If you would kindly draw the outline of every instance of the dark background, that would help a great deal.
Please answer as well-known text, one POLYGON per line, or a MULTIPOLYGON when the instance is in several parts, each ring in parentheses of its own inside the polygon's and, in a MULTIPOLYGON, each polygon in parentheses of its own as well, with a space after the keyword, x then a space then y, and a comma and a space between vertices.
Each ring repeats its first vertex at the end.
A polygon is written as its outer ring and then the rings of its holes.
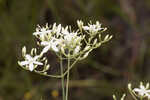
MULTIPOLYGON (((72 69, 71 74, 71 81, 69 92, 69 100, 112 100, 112 94, 116 94, 120 98, 123 92, 127 93, 127 85, 130 81, 136 88, 140 81, 149 82, 150 80, 150 12, 150 0, 0 0, 0 100, 61 100, 61 95, 60 80, 46 77, 27 71, 23 70, 18 66, 17 61, 20 60, 21 54, 21 50, 22 46, 26 45, 29 52, 33 46, 34 48, 36 45, 35 39, 32 34, 35 30, 37 24, 44 25, 47 23, 51 24, 55 22, 60 23, 64 25, 70 25, 75 26, 77 19, 81 19, 85 22, 89 22, 91 19, 93 23, 97 20, 101 22, 104 26, 108 28, 108 31, 104 33, 113 35, 113 39, 109 42, 103 45, 99 48, 93 51, 86 59, 81 61, 76 64, 76 67, 72 69)), ((54 57, 50 54, 52 62, 57 63, 54 57)), ((129 93, 126 99, 131 100, 129 93)))

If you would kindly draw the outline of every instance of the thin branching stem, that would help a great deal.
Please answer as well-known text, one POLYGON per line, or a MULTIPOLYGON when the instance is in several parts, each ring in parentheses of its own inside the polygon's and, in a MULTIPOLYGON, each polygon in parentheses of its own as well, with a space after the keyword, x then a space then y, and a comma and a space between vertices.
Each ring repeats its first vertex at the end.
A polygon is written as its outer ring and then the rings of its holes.
POLYGON ((63 61, 60 57, 60 64, 61 76, 62 76, 61 79, 62 91, 63 100, 65 100, 65 87, 64 82, 63 69, 63 61))
POLYGON ((131 94, 134 99, 134 100, 138 100, 133 93, 132 90, 129 89, 130 94, 131 94))
MULTIPOLYGON (((66 100, 68 100, 68 94, 69 86, 69 82, 70 70, 70 57, 69 58, 68 56, 68 61, 67 72, 67 76, 66 89, 66 100)), ((70 56, 70 52, 69 51, 69 56, 70 56)))

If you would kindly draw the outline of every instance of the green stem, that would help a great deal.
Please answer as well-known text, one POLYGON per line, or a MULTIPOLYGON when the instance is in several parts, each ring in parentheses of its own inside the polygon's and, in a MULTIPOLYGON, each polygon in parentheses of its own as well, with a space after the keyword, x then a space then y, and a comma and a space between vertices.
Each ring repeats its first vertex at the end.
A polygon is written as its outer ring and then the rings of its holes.
POLYGON ((61 79, 62 91, 63 100, 65 100, 65 87, 64 82, 63 69, 63 62, 61 58, 60 59, 60 64, 61 76, 62 76, 61 79))
POLYGON ((134 100, 138 100, 133 93, 131 89, 129 89, 130 94, 131 94, 134 99, 134 100))
POLYGON ((69 70, 67 68, 67 72, 66 70, 62 76, 66 76, 66 75, 68 72, 69 71, 72 69, 77 62, 79 60, 77 59, 71 64, 73 65, 69 66, 69 70))
POLYGON ((49 77, 58 78, 62 78, 63 74, 62 76, 60 75, 50 75, 42 73, 36 70, 34 70, 34 72, 40 75, 46 76, 49 77))
MULTIPOLYGON (((70 72, 69 74, 70 70, 70 57, 68 57, 68 63, 67 72, 67 76, 66 89, 66 100, 68 100, 68 94, 69 84, 69 80, 70 72)), ((69 54, 70 56, 70 53, 69 54)))

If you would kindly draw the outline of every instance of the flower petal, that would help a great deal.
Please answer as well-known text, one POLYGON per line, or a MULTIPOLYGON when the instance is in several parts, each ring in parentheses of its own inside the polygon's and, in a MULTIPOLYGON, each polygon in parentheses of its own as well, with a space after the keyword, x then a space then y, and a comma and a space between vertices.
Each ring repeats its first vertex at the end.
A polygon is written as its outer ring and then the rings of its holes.
POLYGON ((83 26, 84 31, 85 30, 89 30, 90 28, 87 26, 83 26))
POLYGON ((32 71, 34 70, 34 66, 33 63, 30 63, 29 66, 29 70, 32 71))
POLYGON ((56 52, 60 51, 59 50, 56 46, 55 43, 53 46, 52 44, 52 49, 56 52))
POLYGON ((41 54, 43 54, 47 52, 50 48, 50 46, 46 46, 42 51, 41 54))
POLYGON ((31 60, 33 58, 31 56, 27 54, 25 57, 27 60, 31 60))
POLYGON ((138 88, 135 88, 134 91, 136 92, 140 92, 142 90, 138 88))
POLYGON ((29 64, 29 62, 27 61, 21 61, 19 64, 22 66, 29 64))
POLYGON ((33 61, 37 60, 40 56, 36 56, 33 58, 35 60, 33 61))
POLYGON ((42 44, 40 45, 46 46, 50 44, 49 42, 45 41, 44 41, 40 43, 42 44))
POLYGON ((32 62, 37 65, 43 65, 43 63, 36 61, 32 62))

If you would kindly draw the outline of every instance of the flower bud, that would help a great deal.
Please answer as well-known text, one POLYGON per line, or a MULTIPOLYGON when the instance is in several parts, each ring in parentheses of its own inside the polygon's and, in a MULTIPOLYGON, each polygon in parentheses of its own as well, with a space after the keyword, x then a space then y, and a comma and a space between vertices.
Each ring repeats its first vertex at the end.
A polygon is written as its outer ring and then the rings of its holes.
POLYGON ((25 56, 26 54, 26 49, 25 45, 22 49, 22 55, 25 56))
POLYGON ((82 30, 83 24, 83 22, 81 20, 77 20, 77 24, 80 30, 82 30))
POLYGON ((49 63, 48 65, 45 66, 44 71, 47 71, 50 67, 49 63))

